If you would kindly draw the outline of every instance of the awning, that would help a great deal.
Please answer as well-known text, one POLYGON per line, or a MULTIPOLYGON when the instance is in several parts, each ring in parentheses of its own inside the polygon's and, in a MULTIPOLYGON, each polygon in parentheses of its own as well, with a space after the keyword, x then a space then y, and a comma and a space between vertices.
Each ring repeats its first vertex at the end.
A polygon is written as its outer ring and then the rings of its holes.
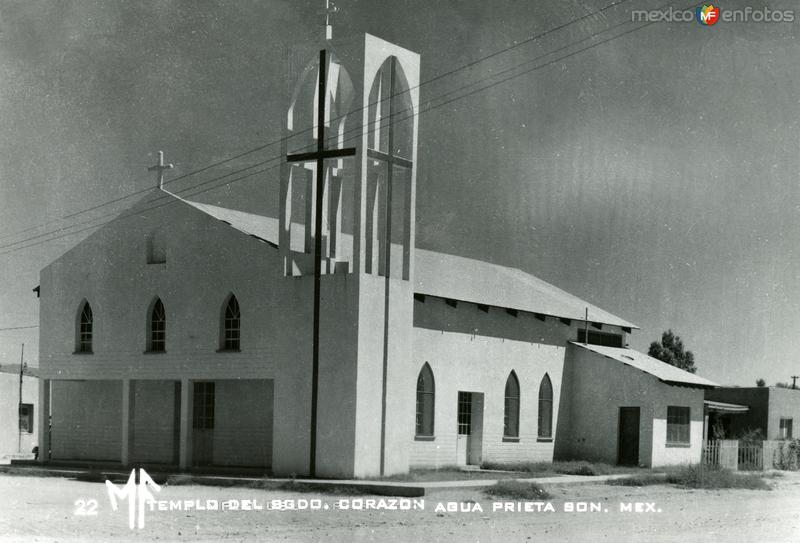
POLYGON ((749 408, 748 406, 709 400, 704 400, 704 405, 707 410, 711 412, 724 413, 741 413, 748 412, 749 408))

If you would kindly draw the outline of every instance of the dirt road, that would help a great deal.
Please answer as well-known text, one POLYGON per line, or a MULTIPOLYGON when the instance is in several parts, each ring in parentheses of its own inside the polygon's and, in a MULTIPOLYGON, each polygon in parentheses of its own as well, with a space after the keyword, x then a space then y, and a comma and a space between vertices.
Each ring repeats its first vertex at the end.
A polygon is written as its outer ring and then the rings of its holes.
POLYGON ((450 491, 426 496, 423 501, 395 501, 373 496, 342 496, 199 486, 162 486, 160 491, 150 490, 157 502, 144 508, 144 529, 128 528, 130 498, 119 501, 119 510, 113 511, 106 485, 64 479, 0 475, 0 541, 377 541, 386 542, 431 541, 485 542, 494 541, 709 541, 800 541, 800 475, 792 474, 769 481, 776 487, 771 491, 738 490, 695 491, 663 486, 630 488, 601 485, 550 487, 554 499, 526 506, 520 502, 503 503, 475 491, 450 491), (269 509, 279 504, 273 500, 280 500, 284 510, 269 509))

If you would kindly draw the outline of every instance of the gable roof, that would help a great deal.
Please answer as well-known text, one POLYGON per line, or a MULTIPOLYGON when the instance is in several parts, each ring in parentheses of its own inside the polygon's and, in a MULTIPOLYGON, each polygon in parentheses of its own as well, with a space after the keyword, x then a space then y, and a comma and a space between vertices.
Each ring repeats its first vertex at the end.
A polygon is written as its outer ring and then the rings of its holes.
POLYGON ((435 296, 496 306, 581 321, 585 319, 588 307, 588 321, 631 328, 639 327, 575 296, 522 270, 467 258, 417 248, 415 252, 415 292, 435 296))
MULTIPOLYGON (((468 258, 417 248, 415 252, 415 293, 500 307, 576 320, 583 320, 588 307, 589 321, 630 328, 638 327, 522 270, 468 258)), ((260 238, 277 248, 279 235, 278 219, 183 199, 174 195, 174 197, 246 234, 260 238)))
POLYGON ((716 388, 721 385, 666 363, 643 353, 627 348, 616 348, 590 344, 586 345, 578 342, 570 342, 575 346, 601 355, 654 376, 664 383, 705 388, 716 388))

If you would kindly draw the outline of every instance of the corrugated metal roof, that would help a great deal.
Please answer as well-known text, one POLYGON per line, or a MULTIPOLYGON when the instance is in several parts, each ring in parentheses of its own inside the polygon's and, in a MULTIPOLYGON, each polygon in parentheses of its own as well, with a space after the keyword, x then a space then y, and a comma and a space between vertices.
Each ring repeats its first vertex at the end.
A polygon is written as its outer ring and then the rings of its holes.
MULTIPOLYGON (((458 256, 417 248, 415 252, 415 292, 428 295, 577 320, 583 320, 588 306, 590 321, 638 329, 636 325, 624 320, 521 270, 458 256)), ((201 211, 226 223, 234 228, 250 235, 254 235, 277 247, 279 226, 277 219, 182 199, 172 195, 201 211)))
POLYGON ((575 346, 585 349, 622 363, 654 376, 665 383, 714 388, 721 386, 713 382, 644 354, 631 349, 608 347, 590 344, 586 345, 575 342, 570 342, 575 346))
POLYGON ((588 321, 633 328, 637 326, 595 306, 559 288, 521 270, 482 261, 420 249, 416 249, 415 292, 454 299, 583 321, 588 306, 588 321))

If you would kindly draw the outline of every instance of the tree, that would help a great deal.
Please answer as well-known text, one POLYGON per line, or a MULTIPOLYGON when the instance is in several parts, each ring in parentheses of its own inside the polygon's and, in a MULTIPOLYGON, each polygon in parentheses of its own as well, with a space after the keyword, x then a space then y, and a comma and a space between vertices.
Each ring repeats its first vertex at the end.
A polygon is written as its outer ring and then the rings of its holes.
POLYGON ((759 378, 756 382, 757 387, 765 387, 766 385, 766 383, 764 379, 763 378, 759 378))
POLYGON ((679 336, 675 335, 671 329, 662 333, 662 338, 661 342, 652 342, 649 348, 649 355, 671 365, 675 366, 691 373, 696 373, 696 368, 694 362, 694 354, 690 351, 685 351, 683 344, 679 336))

